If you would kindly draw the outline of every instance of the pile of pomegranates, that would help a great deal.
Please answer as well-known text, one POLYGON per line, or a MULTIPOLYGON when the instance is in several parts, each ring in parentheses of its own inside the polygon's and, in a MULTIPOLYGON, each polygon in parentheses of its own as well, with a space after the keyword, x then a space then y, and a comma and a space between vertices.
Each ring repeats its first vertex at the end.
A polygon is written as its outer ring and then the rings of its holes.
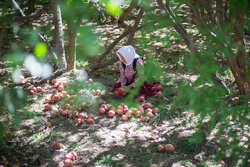
MULTIPOLYGON (((101 98, 98 103, 100 107, 98 110, 99 114, 102 115, 106 114, 111 118, 115 117, 117 115, 121 116, 121 118, 123 121, 127 121, 129 118, 133 117, 140 118, 138 119, 142 122, 144 122, 154 117, 154 115, 159 113, 160 112, 158 108, 152 108, 152 104, 148 102, 142 104, 137 108, 130 108, 126 105, 123 103, 122 103, 116 107, 110 104, 105 104, 105 103, 101 98)), ((146 99, 143 97, 144 98, 143 101, 146 99)))

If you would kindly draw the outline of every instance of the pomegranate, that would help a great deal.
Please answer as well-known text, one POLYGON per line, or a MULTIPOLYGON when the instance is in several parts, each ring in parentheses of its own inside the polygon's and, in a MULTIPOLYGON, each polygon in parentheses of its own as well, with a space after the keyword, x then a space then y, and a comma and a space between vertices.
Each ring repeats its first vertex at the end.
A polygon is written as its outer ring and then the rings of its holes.
POLYGON ((129 118, 125 115, 122 115, 121 119, 124 121, 125 121, 129 118))
POLYGON ((152 104, 148 102, 143 105, 144 109, 152 108, 152 104))
POLYGON ((121 87, 121 88, 118 89, 119 94, 123 95, 127 94, 126 93, 125 89, 121 87))
POLYGON ((88 118, 86 121, 87 124, 94 124, 94 120, 92 118, 88 118))
POLYGON ((105 109, 101 107, 101 109, 100 107, 98 111, 100 112, 98 113, 102 115, 105 114, 106 110, 105 109))
POLYGON ((47 127, 51 127, 53 125, 49 122, 47 122, 46 125, 47 127))
POLYGON ((58 92, 59 90, 60 92, 64 90, 64 86, 62 85, 61 84, 58 88, 58 92))
POLYGON ((93 81, 90 77, 88 81, 90 83, 92 83, 93 81))
POLYGON ((149 108, 145 110, 145 112, 146 114, 150 112, 152 113, 152 109, 149 108))
POLYGON ((154 116, 152 112, 148 112, 147 115, 147 117, 151 118, 155 117, 154 116))
POLYGON ((157 167, 157 165, 156 164, 152 164, 151 162, 150 167, 157 167))
POLYGON ((63 116, 67 116, 68 114, 68 110, 65 110, 61 109, 59 110, 61 115, 63 116))
POLYGON ((114 92, 114 94, 118 96, 119 95, 119 91, 116 89, 114 92))
POLYGON ((146 117, 140 117, 140 120, 141 122, 145 122, 146 121, 146 117))
POLYGON ((164 152, 165 148, 164 145, 158 145, 157 150, 160 152, 164 152))
POLYGON ((57 94, 53 96, 52 99, 54 102, 58 102, 60 99, 60 94, 57 94))
POLYGON ((66 154, 65 159, 69 159, 73 161, 74 161, 76 157, 74 157, 76 156, 71 153, 67 153, 69 154, 66 154))
POLYGON ((51 103, 51 98, 50 97, 46 97, 45 99, 45 103, 51 103))
POLYGON ((29 92, 31 96, 32 95, 36 93, 35 92, 32 88, 29 92))
POLYGON ((118 109, 116 110, 118 115, 122 115, 123 114, 123 110, 122 109, 118 109))
POLYGON ((69 109, 70 108, 70 104, 66 103, 68 104, 65 104, 65 109, 69 109))
POLYGON ((60 85, 57 83, 55 83, 54 86, 56 88, 60 85))
POLYGON ((142 114, 141 111, 137 111, 136 114, 137 117, 140 118, 142 114))
POLYGON ((184 64, 182 63, 180 63, 179 66, 180 68, 184 68, 184 64))
POLYGON ((57 81, 58 80, 54 79, 50 82, 53 84, 57 83, 57 81))
POLYGON ((115 111, 114 110, 110 110, 108 113, 109 117, 113 118, 115 115, 115 111))
POLYGON ((38 88, 34 87, 30 90, 34 90, 35 93, 37 90, 37 89, 38 88))
POLYGON ((95 93, 96 95, 100 95, 101 93, 101 91, 100 90, 96 90, 95 93))
POLYGON ((102 103, 101 108, 104 108, 107 112, 108 108, 108 105, 104 104, 103 105, 102 103))
POLYGON ((39 86, 36 88, 37 92, 41 92, 42 90, 43 89, 39 86))
POLYGON ((51 106, 49 104, 45 104, 44 107, 45 112, 46 111, 51 109, 51 106))
POLYGON ((79 113, 78 116, 78 118, 85 119, 86 118, 86 114, 82 113, 79 113))
POLYGON ((175 148, 172 144, 166 144, 165 147, 165 151, 169 153, 170 153, 174 152, 175 148))
POLYGON ((75 112, 75 116, 74 114, 75 118, 78 118, 79 114, 79 112, 75 112))
POLYGON ((56 142, 52 145, 52 148, 57 149, 59 149, 63 147, 63 145, 59 142, 58 141, 56 142))
POLYGON ((139 99, 140 103, 141 102, 145 101, 145 97, 144 96, 140 96, 139 99))
POLYGON ((73 165, 73 161, 69 159, 65 159, 64 162, 64 166, 67 167, 72 167, 73 165))
POLYGON ((83 122, 84 121, 80 118, 77 118, 76 120, 77 124, 82 124, 83 122))
POLYGON ((8 82, 11 83, 12 81, 12 79, 10 78, 8 78, 8 82))
POLYGON ((125 115, 129 118, 132 117, 131 112, 132 111, 128 111, 128 113, 127 111, 125 115))
POLYGON ((136 109, 139 111, 144 112, 144 108, 141 106, 140 106, 136 109))
POLYGON ((158 112, 159 114, 159 108, 154 108, 153 111, 153 113, 157 114, 158 112))

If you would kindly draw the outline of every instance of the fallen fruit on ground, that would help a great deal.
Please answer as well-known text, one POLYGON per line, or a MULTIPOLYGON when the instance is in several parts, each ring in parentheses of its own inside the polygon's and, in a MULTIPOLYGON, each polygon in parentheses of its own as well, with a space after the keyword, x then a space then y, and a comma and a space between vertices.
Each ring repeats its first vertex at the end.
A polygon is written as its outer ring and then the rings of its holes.
POLYGON ((57 141, 58 142, 53 143, 52 148, 57 149, 58 149, 62 148, 62 144, 61 143, 57 141))
POLYGON ((121 119, 124 121, 125 121, 129 118, 125 115, 122 115, 121 119))
POLYGON ((82 113, 79 113, 78 116, 79 118, 84 119, 86 118, 86 114, 82 113))
POLYGON ((146 121, 146 117, 140 117, 140 120, 141 122, 145 122, 146 121))
POLYGON ((159 109, 158 108, 154 108, 153 111, 153 113, 157 114, 158 112, 159 114, 159 109))
POLYGON ((36 88, 37 92, 41 92, 42 90, 42 88, 40 86, 36 88))
POLYGON ((86 121, 87 124, 94 124, 94 120, 92 118, 88 118, 86 121))
POLYGON ((141 102, 145 101, 145 97, 144 96, 140 96, 139 99, 140 103, 141 102))
POLYGON ((36 92, 32 89, 29 91, 30 95, 32 95, 36 92))
POLYGON ((157 149, 159 152, 163 152, 165 149, 164 145, 158 145, 157 149))
POLYGON ((165 151, 169 153, 170 153, 174 152, 175 148, 172 144, 166 144, 165 147, 165 151))
POLYGON ((46 110, 46 111, 51 109, 51 106, 49 104, 45 104, 44 106, 44 110, 46 110))
POLYGON ((110 110, 108 113, 109 117, 113 118, 115 115, 115 111, 114 110, 110 110))
POLYGON ((106 110, 105 109, 101 107, 102 108, 99 108, 98 112, 100 112, 98 113, 102 115, 105 114, 106 110))
POLYGON ((143 105, 144 109, 152 108, 152 104, 148 102, 143 105))
POLYGON ((87 81, 90 83, 94 82, 93 81, 91 78, 87 81))
POLYGON ((54 79, 50 82, 53 84, 54 84, 58 81, 55 79, 54 79))
POLYGON ((64 162, 64 166, 67 167, 72 167, 73 165, 73 161, 69 159, 65 159, 64 162))

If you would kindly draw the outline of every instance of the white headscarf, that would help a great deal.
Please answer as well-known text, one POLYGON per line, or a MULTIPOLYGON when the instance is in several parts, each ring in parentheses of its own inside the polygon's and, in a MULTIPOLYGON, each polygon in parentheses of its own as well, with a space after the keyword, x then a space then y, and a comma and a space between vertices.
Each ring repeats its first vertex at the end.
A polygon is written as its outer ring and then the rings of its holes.
POLYGON ((133 61, 135 58, 139 57, 138 53, 137 55, 134 48, 134 47, 130 45, 126 46, 124 46, 119 49, 116 53, 120 60, 121 61, 126 65, 130 65, 133 61), (125 58, 126 62, 127 63, 123 62, 118 53, 123 54, 121 55, 125 58))

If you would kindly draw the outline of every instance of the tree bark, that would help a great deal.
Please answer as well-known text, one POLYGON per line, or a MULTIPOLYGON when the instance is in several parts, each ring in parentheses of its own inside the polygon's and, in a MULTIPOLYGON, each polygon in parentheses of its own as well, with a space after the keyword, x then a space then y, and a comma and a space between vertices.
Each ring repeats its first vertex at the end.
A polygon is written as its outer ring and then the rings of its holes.
POLYGON ((58 69, 65 69, 67 68, 67 64, 65 55, 64 40, 62 19, 60 5, 57 5, 53 11, 54 20, 53 18, 55 28, 54 31, 54 47, 55 51, 57 54, 58 59, 57 64, 58 69))
POLYGON ((128 8, 126 8, 124 12, 120 18, 118 19, 118 23, 121 23, 122 24, 127 17, 128 17, 131 12, 136 6, 137 4, 135 0, 132 0, 128 8))
POLYGON ((75 69, 76 52, 76 48, 77 34, 75 27, 71 27, 73 26, 68 24, 69 25, 68 28, 68 37, 69 35, 68 44, 68 50, 66 55, 67 65, 67 69, 71 70, 74 69, 75 69))
POLYGON ((29 14, 33 13, 34 11, 35 13, 35 0, 28 0, 28 4, 29 14))
POLYGON ((224 15, 223 17, 224 10, 223 12, 224 9, 223 4, 223 0, 216 0, 216 15, 218 18, 218 22, 220 25, 224 25, 224 15))
POLYGON ((142 18, 144 13, 144 9, 142 8, 141 8, 137 17, 131 31, 129 36, 128 39, 127 44, 126 42, 127 45, 131 44, 134 38, 135 34, 135 33, 137 30, 140 22, 142 18))
POLYGON ((237 56, 235 60, 231 55, 228 59, 228 62, 231 70, 235 78, 237 84, 239 88, 240 94, 250 95, 250 81, 247 76, 248 72, 247 61, 246 45, 246 41, 244 33, 245 15, 245 13, 243 9, 239 8, 238 7, 237 12, 235 19, 234 31, 235 33, 235 38, 237 46, 237 56))

